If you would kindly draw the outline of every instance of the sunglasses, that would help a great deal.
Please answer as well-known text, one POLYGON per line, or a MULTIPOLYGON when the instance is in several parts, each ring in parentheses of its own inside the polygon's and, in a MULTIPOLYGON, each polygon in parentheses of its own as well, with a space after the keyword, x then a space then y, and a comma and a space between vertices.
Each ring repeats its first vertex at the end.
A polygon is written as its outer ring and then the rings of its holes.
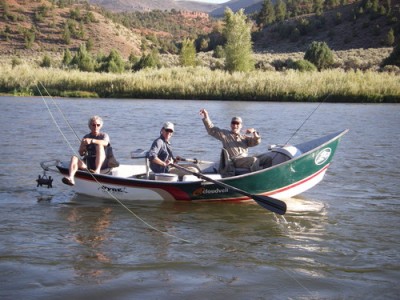
POLYGON ((94 127, 99 127, 102 125, 100 124, 92 123, 94 124, 90 124, 94 127))
POLYGON ((171 129, 164 129, 165 131, 169 133, 173 133, 173 130, 171 129))
POLYGON ((234 121, 230 123, 233 125, 239 125, 241 123, 234 121))

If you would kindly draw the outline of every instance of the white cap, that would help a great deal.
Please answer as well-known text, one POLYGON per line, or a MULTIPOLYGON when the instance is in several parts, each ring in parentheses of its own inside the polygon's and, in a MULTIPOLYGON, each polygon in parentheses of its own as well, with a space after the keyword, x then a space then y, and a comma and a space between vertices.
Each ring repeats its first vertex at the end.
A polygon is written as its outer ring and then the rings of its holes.
POLYGON ((173 131, 174 133, 174 124, 170 122, 166 122, 163 124, 163 128, 165 129, 169 129, 173 131))

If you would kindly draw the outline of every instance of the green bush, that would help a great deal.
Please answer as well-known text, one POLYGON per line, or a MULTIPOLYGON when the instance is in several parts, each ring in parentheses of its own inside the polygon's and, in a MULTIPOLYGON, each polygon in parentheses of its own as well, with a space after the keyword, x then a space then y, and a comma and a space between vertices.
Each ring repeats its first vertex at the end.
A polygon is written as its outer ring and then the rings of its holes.
POLYGON ((72 55, 69 49, 66 49, 64 52, 63 58, 62 60, 62 64, 63 66, 67 66, 71 63, 72 59, 72 55))
POLYGON ((111 53, 106 57, 101 58, 99 62, 100 66, 98 67, 97 71, 103 72, 116 73, 122 73, 125 69, 125 64, 121 56, 117 50, 113 49, 109 52, 111 53))
POLYGON ((17 57, 13 57, 11 62, 12 68, 16 68, 15 67, 22 64, 22 60, 21 59, 17 57))
POLYGON ((47 68, 51 67, 51 58, 46 54, 43 58, 42 62, 40 64, 41 67, 47 68))
POLYGON ((386 44, 389 46, 393 46, 395 41, 395 37, 393 28, 391 28, 387 34, 386 40, 386 44))
POLYGON ((70 63, 70 66, 75 67, 82 71, 90 72, 94 71, 95 67, 94 61, 90 54, 87 52, 85 44, 81 44, 81 45, 78 51, 73 58, 70 63))
POLYGON ((223 58, 225 57, 225 53, 223 47, 220 45, 218 45, 213 52, 213 57, 216 58, 223 58))
POLYGON ((317 69, 317 68, 314 64, 307 60, 296 60, 298 61, 293 61, 291 65, 290 64, 291 68, 302 72, 312 71, 316 71, 317 69))
POLYGON ((137 63, 133 65, 133 69, 134 71, 138 71, 142 69, 149 68, 156 68, 160 67, 160 61, 158 53, 159 52, 153 51, 151 53, 146 55, 144 53, 137 63))
POLYGON ((309 61, 314 64, 317 68, 319 70, 327 69, 328 68, 333 65, 334 61, 333 56, 333 54, 331 50, 325 42, 319 42, 313 41, 306 51, 304 57, 304 59, 309 61))

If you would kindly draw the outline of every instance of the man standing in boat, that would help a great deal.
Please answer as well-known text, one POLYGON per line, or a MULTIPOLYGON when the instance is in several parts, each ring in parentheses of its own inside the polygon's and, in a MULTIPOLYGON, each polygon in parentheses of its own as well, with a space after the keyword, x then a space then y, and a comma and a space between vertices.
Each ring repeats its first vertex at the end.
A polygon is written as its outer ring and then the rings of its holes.
MULTIPOLYGON (((190 173, 185 173, 178 169, 169 165, 173 163, 180 160, 180 156, 174 157, 172 151, 170 141, 174 132, 174 124, 171 122, 165 122, 162 127, 160 132, 160 136, 155 140, 153 142, 149 151, 148 157, 150 162, 150 166, 151 170, 155 173, 171 173, 176 174, 182 176, 190 173)), ((189 167, 185 167, 193 172, 198 172, 197 168, 189 167)))
POLYGON ((241 117, 233 117, 231 121, 231 130, 224 129, 214 126, 206 109, 202 109, 199 111, 208 134, 221 141, 224 149, 226 149, 230 157, 234 164, 235 168, 243 168, 248 169, 251 171, 256 171, 271 166, 272 162, 271 158, 265 155, 257 156, 248 156, 248 148, 260 144, 261 138, 258 132, 254 128, 250 128, 245 131, 245 134, 241 134, 241 131, 243 124, 241 117))

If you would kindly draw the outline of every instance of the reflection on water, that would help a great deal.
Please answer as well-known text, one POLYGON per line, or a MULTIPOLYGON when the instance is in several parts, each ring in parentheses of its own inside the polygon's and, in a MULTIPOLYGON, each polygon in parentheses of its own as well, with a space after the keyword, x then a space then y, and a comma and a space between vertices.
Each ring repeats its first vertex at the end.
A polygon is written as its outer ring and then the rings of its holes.
POLYGON ((104 272, 104 264, 111 261, 108 253, 104 249, 104 243, 108 241, 112 238, 112 234, 108 231, 110 224, 110 214, 112 214, 113 208, 105 206, 103 207, 99 206, 95 207, 82 205, 69 205, 61 208, 59 211, 60 218, 67 221, 65 228, 64 237, 69 240, 69 254, 73 261, 73 265, 77 276, 82 277, 101 278, 104 272))

